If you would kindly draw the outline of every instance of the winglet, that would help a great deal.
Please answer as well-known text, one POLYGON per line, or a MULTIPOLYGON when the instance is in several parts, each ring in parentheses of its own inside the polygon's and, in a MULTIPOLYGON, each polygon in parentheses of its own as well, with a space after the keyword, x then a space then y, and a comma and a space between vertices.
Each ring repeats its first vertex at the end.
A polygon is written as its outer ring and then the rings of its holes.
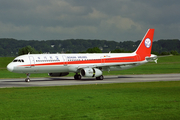
POLYGON ((154 32, 156 30, 152 29, 148 29, 147 33, 145 35, 140 44, 135 52, 136 54, 140 56, 141 59, 145 59, 145 57, 150 57, 151 56, 151 52, 153 40, 154 32))

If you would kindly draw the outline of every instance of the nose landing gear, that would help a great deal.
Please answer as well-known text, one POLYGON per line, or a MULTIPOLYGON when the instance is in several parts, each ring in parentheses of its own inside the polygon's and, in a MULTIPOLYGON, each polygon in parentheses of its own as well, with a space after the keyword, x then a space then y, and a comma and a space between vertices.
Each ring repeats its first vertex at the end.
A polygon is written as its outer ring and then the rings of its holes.
POLYGON ((30 77, 29 79, 30 74, 29 73, 25 74, 27 75, 27 79, 26 77, 25 82, 30 82, 30 77))

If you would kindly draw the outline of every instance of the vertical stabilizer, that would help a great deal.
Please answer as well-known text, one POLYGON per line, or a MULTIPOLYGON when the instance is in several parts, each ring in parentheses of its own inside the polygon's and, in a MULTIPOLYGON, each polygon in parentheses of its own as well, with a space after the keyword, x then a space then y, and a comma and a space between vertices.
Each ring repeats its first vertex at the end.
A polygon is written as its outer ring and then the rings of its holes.
POLYGON ((145 57, 150 57, 151 56, 151 52, 153 40, 154 33, 154 29, 149 29, 146 34, 142 40, 140 44, 135 52, 138 56, 140 56, 141 59, 145 59, 145 57))

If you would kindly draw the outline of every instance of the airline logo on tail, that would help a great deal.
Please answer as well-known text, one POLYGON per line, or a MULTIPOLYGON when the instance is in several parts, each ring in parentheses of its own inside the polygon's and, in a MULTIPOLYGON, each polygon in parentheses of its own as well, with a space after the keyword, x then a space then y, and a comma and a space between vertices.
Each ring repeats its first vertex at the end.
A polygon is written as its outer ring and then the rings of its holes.
POLYGON ((147 37, 145 41, 145 45, 148 49, 151 45, 151 40, 148 38, 147 37))

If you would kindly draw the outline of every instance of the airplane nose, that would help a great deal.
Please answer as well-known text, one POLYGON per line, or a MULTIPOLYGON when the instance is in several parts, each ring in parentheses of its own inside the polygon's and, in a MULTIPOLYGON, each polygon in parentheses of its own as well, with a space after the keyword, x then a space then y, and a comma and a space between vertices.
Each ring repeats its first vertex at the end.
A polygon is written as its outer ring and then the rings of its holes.
POLYGON ((14 67, 11 63, 7 65, 7 67, 8 71, 12 72, 14 68, 14 67))

